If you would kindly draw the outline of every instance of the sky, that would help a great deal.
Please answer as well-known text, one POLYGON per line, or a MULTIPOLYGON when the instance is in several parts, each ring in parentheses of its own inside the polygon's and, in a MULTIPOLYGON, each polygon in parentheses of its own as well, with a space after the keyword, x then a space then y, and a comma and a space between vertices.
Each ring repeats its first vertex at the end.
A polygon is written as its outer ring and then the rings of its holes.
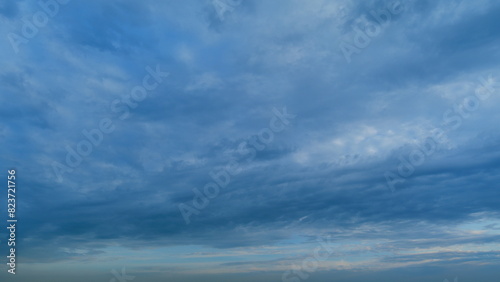
POLYGON ((500 119, 500 2, 491 0, 466 1, 452 0, 368 0, 364 1, 330 0, 211 0, 159 1, 0 0, 0 99, 3 109, 0 113, 0 174, 7 183, 8 170, 16 170, 16 275, 8 274, 7 186, 1 192, 0 273, 1 281, 100 281, 104 282, 145 281, 357 281, 497 281, 500 274, 500 135, 497 123, 500 119))

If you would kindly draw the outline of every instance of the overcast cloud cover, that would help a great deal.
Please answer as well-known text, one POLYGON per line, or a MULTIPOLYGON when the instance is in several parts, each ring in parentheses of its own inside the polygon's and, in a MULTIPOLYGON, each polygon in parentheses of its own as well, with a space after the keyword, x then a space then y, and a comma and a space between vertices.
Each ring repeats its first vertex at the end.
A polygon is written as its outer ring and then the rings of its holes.
MULTIPOLYGON (((500 186, 499 80, 500 2, 491 0, 337 1, 318 0, 114 1, 60 1, 44 14, 38 2, 1 0, 0 5, 0 70, 1 170, 6 180, 8 168, 18 170, 18 275, 7 274, 8 229, 0 228, 1 281, 374 281, 472 281, 498 281, 500 274, 500 186), (220 182, 210 196, 202 195, 205 185, 215 178, 220 182), (79 145, 88 156, 67 157, 79 145), (324 260, 312 259, 319 247, 324 260), (83 132, 94 132, 94 145, 83 132), (149 89, 142 93, 136 88, 146 85, 149 89), (39 26, 29 31, 34 19, 39 26)), ((0 203, 6 203, 6 191, 0 194, 0 203)), ((6 206, 1 208, 2 218, 7 218, 6 206)))

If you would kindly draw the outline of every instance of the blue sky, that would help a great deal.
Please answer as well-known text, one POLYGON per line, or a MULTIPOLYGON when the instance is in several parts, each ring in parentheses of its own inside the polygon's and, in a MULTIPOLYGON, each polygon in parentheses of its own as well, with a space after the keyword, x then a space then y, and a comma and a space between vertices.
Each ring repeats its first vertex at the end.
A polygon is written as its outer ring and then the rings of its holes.
MULTIPOLYGON (((0 97, 4 110, 0 112, 1 170, 17 169, 18 275, 10 275, 4 262, 0 268, 1 281, 117 281, 124 268, 127 281, 440 281, 498 281, 500 261, 499 182, 500 178, 499 89, 500 2, 484 0, 358 1, 297 0, 131 1, 4 1, 0 2, 0 61, 0 97)), ((7 230, 1 228, 0 252, 7 255, 7 230)), ((0 198, 6 204, 6 192, 0 198)))

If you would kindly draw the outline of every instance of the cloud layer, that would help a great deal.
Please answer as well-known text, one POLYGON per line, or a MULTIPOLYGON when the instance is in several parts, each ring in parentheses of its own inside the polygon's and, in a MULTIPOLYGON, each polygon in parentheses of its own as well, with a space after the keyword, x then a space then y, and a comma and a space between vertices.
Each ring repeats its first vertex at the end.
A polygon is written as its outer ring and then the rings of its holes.
POLYGON ((1 169, 18 169, 20 237, 19 249, 26 271, 18 279, 45 278, 78 281, 72 275, 83 271, 105 280, 113 278, 110 270, 125 267, 140 281, 211 281, 280 281, 283 273, 313 254, 318 238, 330 238, 333 252, 306 280, 321 281, 335 277, 349 281, 440 281, 458 276, 476 281, 492 281, 498 264, 499 214, 500 136, 495 122, 499 120, 498 17, 500 6, 496 1, 322 1, 145 1, 46 1, 49 7, 26 1, 0 1, 1 40, 0 100, 5 107, 1 113, 1 169), (235 162, 239 169, 202 209, 192 202, 212 178, 235 162), (272 140, 266 139, 276 110, 285 109, 295 117, 280 130, 272 130, 272 140), (425 152, 426 142, 438 129, 444 131, 432 152, 425 152), (179 208, 180 203, 195 209, 188 225, 179 208), (102 140, 93 144, 83 131, 101 130, 102 140), (139 97, 138 87, 146 87, 145 81, 158 84, 139 97), (103 119, 114 129, 107 133, 102 130, 103 119), (68 155, 76 153, 82 159, 76 165, 68 155), (387 172, 399 180, 388 184, 387 172), (93 147, 87 153, 82 140, 93 147))

